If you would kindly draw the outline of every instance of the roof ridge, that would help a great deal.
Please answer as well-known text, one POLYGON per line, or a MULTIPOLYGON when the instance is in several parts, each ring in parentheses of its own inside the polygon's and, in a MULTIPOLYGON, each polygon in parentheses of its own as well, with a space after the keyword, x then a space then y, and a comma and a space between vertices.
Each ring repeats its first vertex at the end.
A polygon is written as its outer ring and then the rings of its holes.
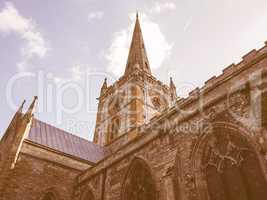
POLYGON ((36 118, 33 118, 33 120, 35 120, 46 125, 54 128, 58 130, 59 131, 61 131, 65 133, 80 139, 91 144, 95 145, 97 147, 105 149, 105 147, 103 147, 97 144, 92 141, 88 140, 84 138, 74 134, 62 129, 62 128, 57 127, 41 120, 36 118))
POLYGON ((81 158, 89 161, 95 163, 102 159, 108 152, 106 148, 86 139, 73 134, 66 131, 48 123, 36 118, 33 118, 33 122, 27 139, 38 144, 54 149, 61 152, 81 158), (38 129, 41 128, 39 135, 38 133, 38 129))

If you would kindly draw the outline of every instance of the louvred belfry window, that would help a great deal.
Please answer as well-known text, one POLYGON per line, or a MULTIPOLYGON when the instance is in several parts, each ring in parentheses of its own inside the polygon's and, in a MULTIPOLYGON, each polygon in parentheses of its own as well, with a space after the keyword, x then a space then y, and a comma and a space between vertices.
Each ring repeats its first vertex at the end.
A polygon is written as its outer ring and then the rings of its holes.
POLYGON ((237 131, 229 129, 223 129, 217 128, 210 137, 204 150, 204 155, 202 159, 202 168, 205 174, 208 190, 210 200, 266 200, 267 196, 267 183, 265 178, 257 156, 253 148, 249 144, 237 131))
POLYGON ((125 182, 123 193, 123 200, 156 200, 157 194, 154 181, 153 180, 152 176, 148 167, 142 160, 138 159, 137 159, 135 160, 134 160, 131 166, 127 176, 125 182))

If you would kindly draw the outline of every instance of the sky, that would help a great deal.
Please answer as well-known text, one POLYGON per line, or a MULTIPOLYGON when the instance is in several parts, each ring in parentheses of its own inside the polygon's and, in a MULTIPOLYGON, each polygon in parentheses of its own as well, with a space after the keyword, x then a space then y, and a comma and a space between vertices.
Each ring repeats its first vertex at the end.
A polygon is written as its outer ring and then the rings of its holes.
POLYGON ((110 1, 96 0, 62 0, 58 1, 50 0, 43 1, 39 0, 18 0, 10 1, 0 0, 0 112, 0 137, 5 131, 18 106, 26 99, 25 111, 36 94, 39 98, 35 117, 48 123, 84 138, 91 140, 93 136, 97 107, 97 99, 104 77, 108 77, 108 84, 111 84, 123 74, 125 67, 134 24, 136 11, 138 11, 148 56, 153 75, 168 85, 170 76, 172 76, 177 88, 178 95, 184 97, 195 87, 201 87, 206 80, 215 75, 219 75, 221 71, 232 63, 238 63, 244 55, 253 49, 259 49, 267 39, 267 0, 261 0, 151 0, 137 0, 133 1, 117 0, 110 1))

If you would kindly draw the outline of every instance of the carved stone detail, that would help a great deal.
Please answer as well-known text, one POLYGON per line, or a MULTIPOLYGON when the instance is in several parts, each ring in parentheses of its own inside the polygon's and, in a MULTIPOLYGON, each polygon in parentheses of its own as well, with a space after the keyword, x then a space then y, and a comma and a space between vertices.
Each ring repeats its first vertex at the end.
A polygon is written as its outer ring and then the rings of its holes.
POLYGON ((207 162, 201 167, 205 169, 209 166, 212 166, 216 168, 216 170, 220 173, 222 173, 226 164, 226 161, 230 161, 232 165, 236 165, 238 167, 240 166, 244 159, 242 155, 243 152, 249 150, 246 148, 244 148, 237 145, 230 139, 230 135, 226 134, 225 136, 227 141, 225 146, 220 148, 218 144, 219 144, 216 137, 214 136, 211 137, 209 142, 208 143, 208 155, 207 162))
POLYGON ((240 93, 236 93, 230 96, 228 102, 229 110, 235 114, 240 116, 244 116, 246 109, 249 103, 249 96, 243 93, 239 92, 240 93))

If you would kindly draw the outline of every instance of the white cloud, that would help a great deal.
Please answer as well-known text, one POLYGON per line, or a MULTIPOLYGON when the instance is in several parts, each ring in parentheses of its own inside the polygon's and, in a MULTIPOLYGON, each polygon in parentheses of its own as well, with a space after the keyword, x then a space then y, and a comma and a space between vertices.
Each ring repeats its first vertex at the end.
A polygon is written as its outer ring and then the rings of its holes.
MULTIPOLYGON (((152 69, 156 69, 160 67, 164 60, 168 57, 171 52, 172 46, 166 39, 160 29, 159 25, 149 19, 144 13, 140 15, 141 26, 149 61, 152 69)), ((133 22, 130 26, 115 33, 112 40, 111 44, 106 54, 106 58, 108 61, 108 71, 112 72, 114 75, 118 76, 122 75, 125 69, 130 44, 135 20, 135 14, 130 14, 129 16, 133 22)))
POLYGON ((104 15, 104 12, 100 11, 97 11, 89 13, 88 17, 88 21, 90 21, 94 19, 102 19, 104 15))
POLYGON ((44 57, 46 54, 48 49, 47 48, 46 43, 40 31, 38 30, 36 25, 32 19, 29 19, 22 16, 20 14, 13 4, 9 2, 7 2, 4 7, 0 12, 0 31, 4 34, 14 33, 18 34, 20 38, 24 40, 25 43, 21 49, 22 57, 23 55, 22 61, 18 63, 18 67, 22 70, 26 67, 28 62, 32 57, 36 56, 40 58, 44 57))
POLYGON ((166 11, 176 10, 176 4, 172 2, 155 2, 153 7, 150 9, 150 13, 154 14, 158 14, 163 12, 166 11))

